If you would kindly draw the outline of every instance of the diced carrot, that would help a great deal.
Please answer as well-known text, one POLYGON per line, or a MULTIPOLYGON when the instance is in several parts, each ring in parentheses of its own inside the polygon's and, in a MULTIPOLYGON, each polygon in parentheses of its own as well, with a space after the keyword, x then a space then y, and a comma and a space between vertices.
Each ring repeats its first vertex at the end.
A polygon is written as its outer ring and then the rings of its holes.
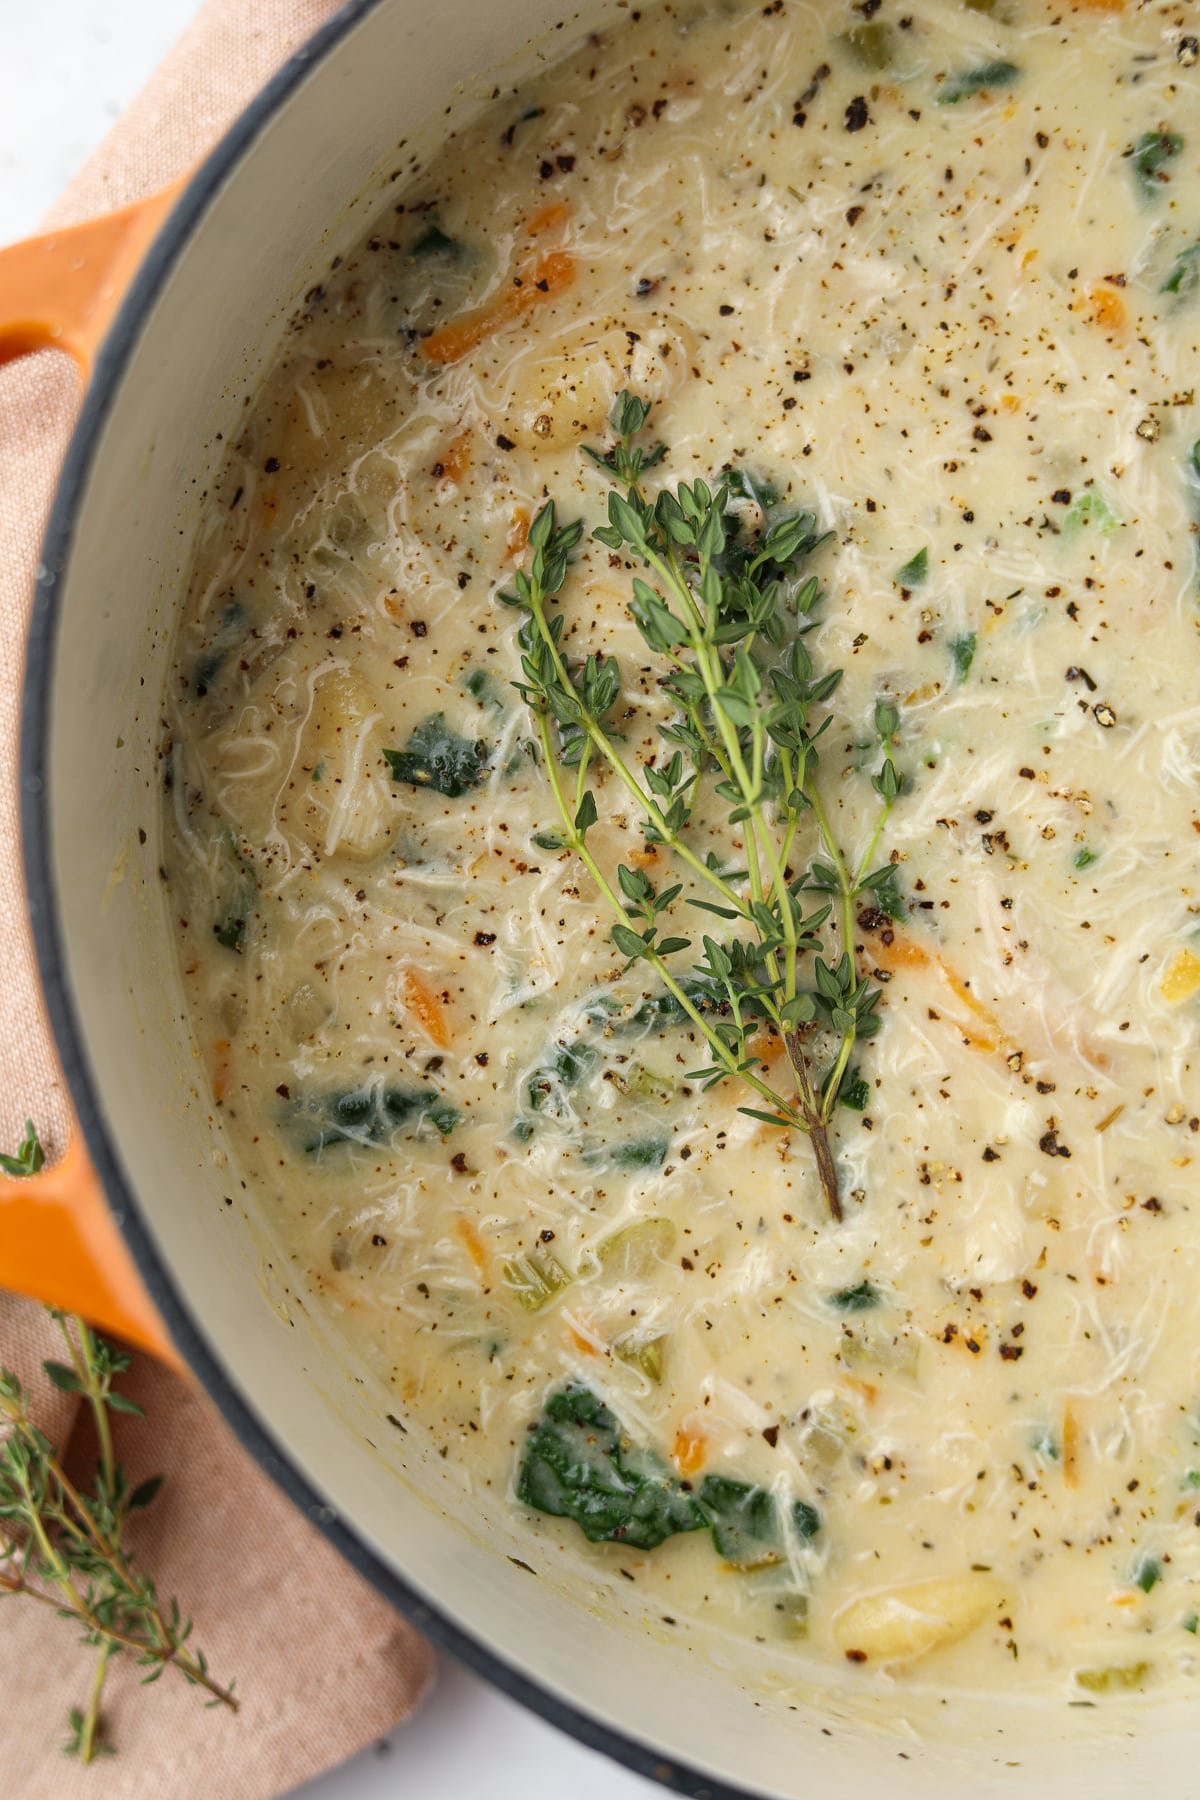
POLYGON ((469 468, 472 461, 472 434, 468 431, 461 431, 453 438, 446 450, 438 460, 442 478, 458 483, 469 468))
POLYGON ((969 1046, 985 1054, 989 1054, 1000 1048, 1000 1040, 988 1036, 955 1019, 954 1026, 969 1046))
POLYGON ((560 200, 548 202, 532 214, 525 226, 526 233, 531 237, 544 235, 565 223, 570 214, 570 208, 567 202, 560 200))
POLYGON ((514 508, 506 540, 506 549, 508 554, 514 561, 518 561, 523 557, 528 545, 528 534, 531 520, 528 509, 522 506, 514 508))
POLYGON ((223 1038, 214 1042, 211 1069, 211 1085, 214 1099, 218 1105, 223 1102, 227 1088, 231 1062, 232 1048, 230 1040, 223 1038))
POLYGON ((1015 413, 1020 411, 1023 403, 1020 397, 1011 393, 1004 393, 1000 399, 1000 406, 1005 412, 1015 413))
POLYGON ((1078 309, 1086 312, 1090 322, 1109 332, 1116 333, 1123 332, 1127 324, 1126 308, 1119 293, 1108 286, 1096 286, 1085 299, 1080 301, 1078 309))
POLYGON ((655 866, 659 859, 659 848, 653 844, 629 853, 628 860, 629 864, 635 868, 643 870, 655 866))
POLYGON ((677 1431, 671 1456, 682 1478, 689 1478, 699 1472, 705 1462, 707 1446, 705 1437, 698 1430, 684 1426, 677 1431))
POLYGON ((464 1215, 458 1215, 455 1220, 454 1229, 467 1251, 477 1270, 483 1273, 488 1265, 488 1255, 486 1247, 478 1230, 473 1221, 464 1215))
POLYGON ((873 1384, 855 1376, 845 1375, 841 1378, 844 1385, 860 1395, 870 1404, 874 1403, 878 1397, 878 1388, 873 1384))
POLYGON ((260 523, 265 527, 271 526, 275 519, 279 505, 278 494, 272 490, 266 489, 260 492, 258 499, 258 511, 260 523))
POLYGON ((942 975, 955 995, 975 1017, 984 1022, 995 1035, 997 1043, 976 1035, 971 1038, 976 1047, 989 1050, 996 1048, 1004 1033, 995 1017, 974 995, 963 980, 940 958, 939 965, 942 975))
POLYGON ((600 1351, 595 1341, 588 1337, 582 1332, 573 1327, 569 1327, 569 1336, 574 1347, 583 1354, 593 1356, 599 1355, 600 1351))
POLYGON ((406 1005, 434 1045, 441 1049, 449 1048, 451 1041, 451 1034, 442 999, 416 971, 410 968, 405 972, 404 987, 406 1005))
MULTIPOLYGON (((787 1053, 786 1041, 778 1031, 761 1027, 750 1042, 749 1047, 751 1054, 757 1057, 765 1066, 770 1067, 781 1060, 787 1053)), ((775 1128, 763 1126, 762 1131, 766 1133, 775 1133, 775 1128)))
POLYGON ((1077 1418, 1069 1403, 1064 1409, 1062 1433, 1062 1457, 1064 1480, 1067 1487, 1074 1488, 1078 1487, 1078 1458, 1079 1434, 1077 1418))
POLYGON ((561 250, 541 254, 490 304, 447 325, 420 342, 418 348, 425 359, 440 366, 447 366, 460 360, 502 329, 517 322, 536 307, 560 294, 572 285, 576 272, 575 258, 569 253, 561 250))
POLYGON ((870 953, 878 965, 892 970, 905 967, 922 968, 929 966, 935 960, 930 952, 917 940, 890 926, 879 938, 870 945, 870 953))
POLYGON ((1003 1029, 991 1011, 978 1000, 966 983, 939 954, 928 949, 917 940, 891 927, 870 944, 870 953, 878 967, 892 971, 899 969, 934 969, 955 997, 985 1029, 977 1029, 958 1020, 951 1021, 971 1046, 985 1052, 995 1051, 1006 1041, 1003 1029))

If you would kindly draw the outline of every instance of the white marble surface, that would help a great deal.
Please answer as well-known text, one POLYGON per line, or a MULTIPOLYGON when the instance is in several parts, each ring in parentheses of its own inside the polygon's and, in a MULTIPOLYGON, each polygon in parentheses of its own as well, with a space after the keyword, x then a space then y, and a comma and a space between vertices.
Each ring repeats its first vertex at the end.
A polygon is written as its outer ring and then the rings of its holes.
MULTIPOLYGON (((46 208, 80 166, 199 7, 196 0, 60 0, 35 6, 2 0, 3 44, 0 54, 0 243, 33 231, 46 208)), ((457 1666, 443 1662, 436 1691, 412 1722, 343 1768, 304 1787, 305 1800, 377 1800, 399 1795, 415 1800, 562 1800, 648 1800, 658 1790, 564 1737, 457 1666)))

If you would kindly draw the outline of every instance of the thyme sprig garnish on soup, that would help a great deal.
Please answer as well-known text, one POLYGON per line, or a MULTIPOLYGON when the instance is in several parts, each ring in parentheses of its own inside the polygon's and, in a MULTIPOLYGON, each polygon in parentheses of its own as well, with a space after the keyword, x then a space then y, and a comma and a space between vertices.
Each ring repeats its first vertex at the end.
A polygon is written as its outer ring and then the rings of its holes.
POLYGON ((765 513, 755 500, 751 522, 735 502, 753 486, 730 477, 647 491, 644 479, 663 459, 666 446, 641 444, 651 405, 623 390, 612 411, 613 444, 587 453, 612 479, 607 522, 594 535, 630 568, 629 609, 672 710, 648 756, 629 752, 616 725, 626 692, 620 663, 602 652, 570 655, 564 647, 571 556, 583 533, 582 523, 559 524, 553 500, 543 507, 530 529, 531 560, 502 598, 521 611, 522 695, 531 710, 559 828, 541 841, 579 856, 615 920, 609 935, 621 956, 653 970, 702 1038, 710 1060, 687 1077, 709 1087, 733 1077, 750 1089, 756 1103, 738 1109, 763 1123, 809 1135, 830 1216, 844 1216, 831 1124, 857 1044, 878 1031, 880 989, 859 971, 855 954, 856 905, 868 894, 874 911, 898 915, 904 908, 893 863, 877 863, 883 833, 902 786, 893 751, 901 719, 893 701, 882 697, 874 708, 876 817, 866 843, 849 853, 834 832, 824 793, 831 699, 843 671, 818 667, 806 643, 825 595, 810 566, 828 540, 811 511, 765 513), (615 785, 635 803, 646 842, 674 853, 683 879, 656 884, 646 870, 618 860, 606 867, 588 839, 600 816, 597 794, 615 785), (711 802, 718 802, 745 866, 732 866, 711 845, 711 802), (697 933, 684 912, 689 906, 717 923, 697 933), (785 1049, 779 1070, 771 1053, 774 1043, 785 1049))

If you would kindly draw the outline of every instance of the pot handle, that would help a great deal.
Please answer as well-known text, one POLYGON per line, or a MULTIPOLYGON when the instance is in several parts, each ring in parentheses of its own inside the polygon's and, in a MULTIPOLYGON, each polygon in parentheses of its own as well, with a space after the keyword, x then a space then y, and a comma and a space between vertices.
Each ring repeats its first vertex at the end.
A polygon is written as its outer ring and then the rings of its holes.
POLYGON ((0 250, 0 365, 35 351, 57 348, 71 354, 87 374, 131 279, 184 184, 180 181, 135 204, 80 224, 23 241, 0 250))
POLYGON ((61 1161, 31 1176, 0 1180, 0 1287, 82 1316, 95 1325, 154 1355, 179 1370, 183 1365, 147 1293, 109 1208, 76 1125, 61 1161))
MULTIPOLYGON (((180 1370, 184 1367, 145 1288, 108 1206, 76 1124, 63 1159, 33 1176, 0 1180, 0 1286, 81 1316, 180 1370)), ((73 356, 86 379, 98 348, 141 261, 183 185, 179 181, 140 202, 92 220, 0 249, 0 365, 43 349, 61 349, 73 356)))

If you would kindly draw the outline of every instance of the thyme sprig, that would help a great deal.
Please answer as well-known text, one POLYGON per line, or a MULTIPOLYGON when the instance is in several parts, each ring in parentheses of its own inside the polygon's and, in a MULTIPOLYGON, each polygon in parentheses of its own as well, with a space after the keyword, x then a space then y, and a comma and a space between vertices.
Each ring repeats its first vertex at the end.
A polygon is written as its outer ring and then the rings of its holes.
POLYGON ((586 452, 612 481, 606 522, 593 535, 646 572, 632 574, 629 609, 675 708, 659 729, 663 750, 636 762, 626 751, 615 724, 625 688, 617 658, 597 652, 575 661, 563 649, 566 615, 556 607, 584 528, 579 521, 559 525, 553 500, 541 509, 530 531, 531 560, 501 599, 524 614, 519 633, 523 680, 516 685, 531 712, 560 827, 537 837, 542 847, 567 849, 581 860, 615 919, 610 938, 623 958, 653 970, 707 1046, 709 1062, 689 1076, 706 1086, 736 1077, 764 1104, 739 1108, 753 1118, 810 1136, 830 1214, 843 1217, 830 1124, 857 1043, 877 1031, 880 991, 858 972, 855 951, 856 902, 870 892, 874 909, 896 915, 904 908, 893 864, 873 865, 902 781, 893 755, 900 714, 887 698, 874 707, 874 739, 881 758, 872 783, 880 804, 867 844, 857 858, 848 857, 834 834, 819 780, 821 751, 841 670, 818 671, 805 639, 816 623, 822 585, 805 567, 828 540, 811 512, 783 513, 747 530, 736 502, 754 489, 728 475, 712 489, 702 479, 647 495, 643 477, 663 460, 666 447, 639 443, 650 416, 650 403, 624 391, 613 408, 611 446, 586 452), (599 817, 596 794, 601 779, 616 780, 634 803, 645 840, 673 852, 686 878, 658 888, 640 867, 603 868, 588 838, 599 817), (681 902, 724 921, 723 934, 702 933, 702 960, 682 981, 671 964, 694 945, 674 928, 681 902), (713 848, 701 848, 710 795, 720 802, 745 858, 745 869, 729 869, 713 848), (762 1052, 763 1032, 785 1046, 787 1077, 778 1086, 762 1052), (815 1057, 830 1045, 826 1073, 816 1074, 815 1057))
MULTIPOLYGON (((221 1686, 211 1677, 203 1651, 190 1647, 192 1625, 175 1600, 160 1601, 153 1579, 135 1565, 123 1540, 129 1515, 152 1504, 162 1483, 157 1475, 131 1487, 115 1452, 111 1414, 142 1415, 142 1409, 114 1386, 131 1360, 99 1338, 82 1319, 51 1308, 63 1339, 65 1360, 46 1360, 44 1372, 58 1389, 78 1395, 91 1411, 97 1446, 97 1465, 90 1488, 71 1480, 55 1447, 33 1421, 26 1392, 13 1372, 0 1372, 0 1596, 25 1596, 81 1628, 83 1641, 98 1653, 86 1705, 70 1709, 70 1733, 62 1749, 86 1764, 113 1748, 102 1736, 102 1700, 111 1658, 124 1651, 144 1670, 143 1685, 157 1681, 168 1667, 211 1696, 210 1704, 237 1710, 233 1684, 221 1686)), ((25 1138, 15 1157, 0 1158, 0 1165, 9 1175, 35 1174, 45 1159, 34 1125, 27 1124, 25 1138)))

